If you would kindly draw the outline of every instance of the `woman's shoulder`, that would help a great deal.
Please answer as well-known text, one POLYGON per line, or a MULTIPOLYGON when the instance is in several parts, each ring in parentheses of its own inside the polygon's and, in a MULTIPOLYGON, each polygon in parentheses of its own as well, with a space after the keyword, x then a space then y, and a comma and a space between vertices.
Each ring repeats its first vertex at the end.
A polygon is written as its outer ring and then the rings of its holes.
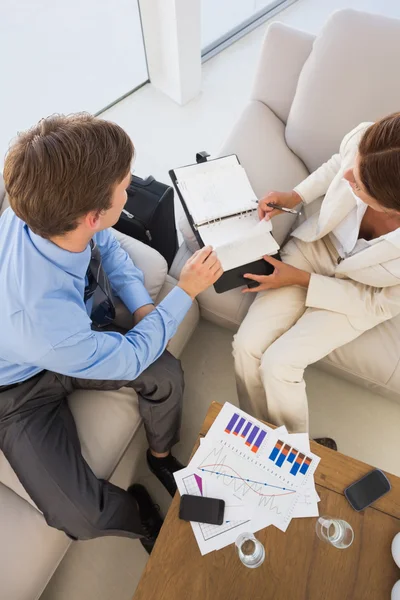
POLYGON ((343 154, 350 150, 355 150, 357 149, 362 137, 367 129, 374 123, 372 122, 362 122, 348 133, 344 137, 341 143, 340 149, 340 153, 343 154))

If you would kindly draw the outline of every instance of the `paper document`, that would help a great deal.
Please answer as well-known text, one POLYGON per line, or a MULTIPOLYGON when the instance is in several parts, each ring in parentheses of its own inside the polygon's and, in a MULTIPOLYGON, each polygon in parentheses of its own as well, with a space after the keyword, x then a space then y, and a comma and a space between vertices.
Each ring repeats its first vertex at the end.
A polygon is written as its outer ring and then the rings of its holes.
MULTIPOLYGON (((221 243, 216 240, 212 243, 213 235, 208 235, 205 231, 205 236, 201 237, 206 244, 211 244, 216 252, 224 271, 255 261, 266 255, 276 254, 279 250, 279 246, 271 235, 271 226, 270 222, 264 221, 259 221, 239 237, 234 237, 235 235, 232 230, 232 241, 221 243), (205 242, 205 238, 210 241, 205 242)), ((214 234, 218 232, 218 223, 214 228, 214 234)), ((228 219, 227 222, 233 221, 236 219, 228 219)), ((233 230, 234 223, 230 224, 233 230)), ((247 221, 253 221, 248 218, 247 221)), ((221 224, 226 222, 222 221, 221 224)), ((203 234, 203 228, 201 228, 203 234)))
POLYGON ((192 528, 202 554, 219 549, 235 541, 241 532, 256 532, 272 524, 285 532, 292 518, 318 516, 318 496, 315 489, 314 474, 320 459, 310 451, 308 434, 288 434, 285 427, 274 429, 262 423, 229 403, 225 403, 206 436, 201 442, 188 467, 174 474, 180 494, 191 494, 223 499, 227 508, 222 526, 192 523, 192 528))
POLYGON ((225 272, 260 259, 265 255, 277 254, 279 247, 271 234, 272 228, 271 222, 259 220, 257 209, 257 198, 244 169, 234 155, 199 164, 175 169, 176 185, 193 220, 194 225, 204 244, 213 246, 225 272))
POLYGON ((179 187, 196 225, 199 226, 210 221, 254 209, 254 202, 257 198, 251 186, 244 168, 240 165, 235 157, 227 157, 199 165, 175 170, 179 187))

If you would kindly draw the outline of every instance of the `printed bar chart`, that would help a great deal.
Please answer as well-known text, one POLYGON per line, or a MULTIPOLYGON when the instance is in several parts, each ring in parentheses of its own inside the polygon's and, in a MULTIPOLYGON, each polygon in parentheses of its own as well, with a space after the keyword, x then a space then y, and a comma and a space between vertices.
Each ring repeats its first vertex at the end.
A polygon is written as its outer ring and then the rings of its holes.
POLYGON ((306 457, 304 462, 300 469, 300 473, 305 475, 312 461, 311 458, 307 457, 306 457))
POLYGON ((246 420, 244 419, 246 418, 241 418, 235 428, 233 432, 234 435, 238 435, 242 428, 246 420))
POLYGON ((270 460, 275 461, 275 460, 279 453, 281 449, 284 444, 283 441, 279 440, 278 439, 269 457, 270 460))
POLYGON ((225 427, 225 432, 229 434, 233 428, 236 422, 239 418, 239 415, 235 413, 231 418, 226 428, 225 427))
POLYGON ((310 467, 312 459, 289 445, 284 443, 282 440, 278 439, 269 456, 269 460, 275 463, 277 467, 282 468, 292 476, 301 475, 305 475, 310 467))
POLYGON ((251 446, 256 436, 259 431, 259 427, 255 426, 254 426, 252 430, 245 443, 246 443, 247 446, 251 446))
POLYGON ((255 453, 257 453, 258 449, 259 449, 263 441, 266 436, 267 435, 265 431, 261 431, 258 436, 252 447, 251 451, 255 453))
POLYGON ((227 434, 231 434, 244 440, 247 447, 251 448, 251 452, 257 453, 263 442, 267 436, 267 431, 243 417, 241 417, 238 413, 234 413, 223 431, 227 434))
POLYGON ((297 475, 297 471, 298 472, 303 461, 305 457, 305 455, 301 453, 299 453, 290 471, 290 474, 293 475, 297 475))
POLYGON ((285 444, 280 455, 279 456, 275 464, 277 465, 275 466, 281 467, 285 460, 291 448, 288 444, 285 444))
POLYGON ((252 425, 252 423, 250 422, 248 422, 242 432, 241 435, 242 438, 246 438, 247 435, 252 425))

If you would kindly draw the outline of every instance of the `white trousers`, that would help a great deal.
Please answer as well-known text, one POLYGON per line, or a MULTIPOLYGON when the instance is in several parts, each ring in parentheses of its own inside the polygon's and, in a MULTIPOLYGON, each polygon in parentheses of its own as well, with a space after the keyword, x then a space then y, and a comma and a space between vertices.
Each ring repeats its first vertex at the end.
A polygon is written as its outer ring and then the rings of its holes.
MULTIPOLYGON (((353 340, 364 333, 351 325, 346 315, 319 309, 307 308, 305 304, 307 293, 305 288, 292 286, 261 292, 257 295, 238 331, 234 337, 233 348, 238 394, 241 408, 257 418, 267 420, 277 425, 285 425, 290 432, 308 432, 308 407, 304 371, 307 366, 321 359, 335 349, 353 340)), ((281 251, 282 260, 307 272, 333 276, 338 255, 330 241, 326 239, 308 243, 292 238, 281 251)))

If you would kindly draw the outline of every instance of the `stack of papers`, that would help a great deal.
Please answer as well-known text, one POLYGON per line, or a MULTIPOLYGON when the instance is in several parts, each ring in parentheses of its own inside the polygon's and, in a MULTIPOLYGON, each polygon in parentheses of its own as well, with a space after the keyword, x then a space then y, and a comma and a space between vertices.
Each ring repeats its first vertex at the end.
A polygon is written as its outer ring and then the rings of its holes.
POLYGON ((285 427, 272 429, 229 403, 226 403, 210 429, 206 437, 201 439, 200 446, 188 466, 174 475, 180 493, 221 499, 225 501, 224 523, 220 526, 191 522, 192 527, 202 555, 222 548, 234 542, 241 532, 257 532, 271 524, 285 532, 292 518, 317 517, 319 498, 315 488, 314 473, 321 458, 310 452, 308 434, 289 434, 285 427))

